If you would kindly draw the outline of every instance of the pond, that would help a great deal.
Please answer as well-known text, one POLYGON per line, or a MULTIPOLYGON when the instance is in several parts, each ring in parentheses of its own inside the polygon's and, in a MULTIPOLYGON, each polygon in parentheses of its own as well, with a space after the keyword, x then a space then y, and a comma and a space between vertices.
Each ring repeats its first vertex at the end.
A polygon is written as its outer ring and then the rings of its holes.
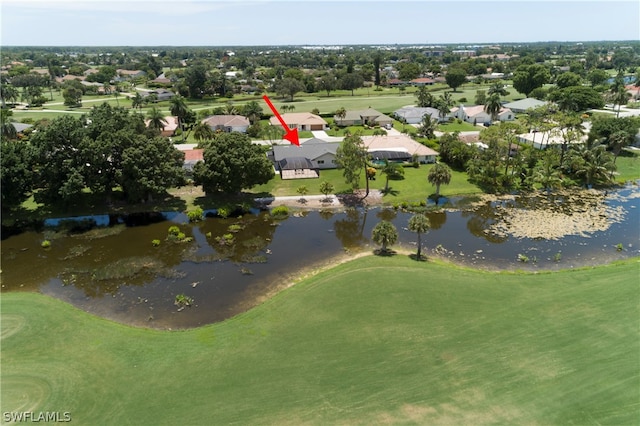
MULTIPOLYGON (((191 225, 184 214, 154 213, 140 215, 85 217, 60 231, 60 220, 50 219, 36 231, 24 231, 4 238, 1 251, 2 271, 2 291, 36 291, 64 300, 85 311, 131 325, 167 329, 189 328, 224 320, 249 309, 290 284, 303 271, 315 268, 356 252, 373 250, 376 246, 370 241, 371 230, 381 220, 391 220, 399 231, 399 242, 395 246, 405 252, 416 250, 416 235, 406 228, 412 213, 379 208, 356 208, 343 211, 312 211, 298 213, 283 220, 275 220, 266 212, 257 212, 234 218, 209 218, 191 225), (188 241, 167 240, 170 226, 177 226, 188 241), (193 299, 192 307, 177 307, 174 302, 179 294, 193 299), (45 238, 51 242, 49 249, 40 246, 45 238), (102 226, 94 226, 93 219, 102 226)), ((450 198, 438 211, 427 211, 432 228, 422 239, 424 252, 430 257, 443 257, 453 262, 486 269, 554 270, 606 263, 639 254, 640 220, 638 206, 640 191, 636 184, 611 192, 585 191, 573 196, 556 194, 534 196, 450 198)))

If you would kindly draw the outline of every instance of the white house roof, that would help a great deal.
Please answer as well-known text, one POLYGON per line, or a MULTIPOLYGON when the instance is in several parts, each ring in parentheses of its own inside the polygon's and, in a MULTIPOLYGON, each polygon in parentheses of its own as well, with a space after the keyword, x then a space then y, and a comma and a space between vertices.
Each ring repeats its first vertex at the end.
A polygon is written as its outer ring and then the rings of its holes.
POLYGON ((426 156, 435 156, 439 154, 438 152, 415 141, 405 134, 399 135, 366 136, 362 138, 365 146, 368 151, 398 151, 403 150, 407 152, 411 155, 426 156))
POLYGON ((548 102, 538 100, 534 98, 526 98, 514 102, 506 103, 504 106, 513 110, 520 110, 525 111, 531 108, 536 108, 548 104, 548 102))
POLYGON ((202 120, 202 123, 206 124, 212 127, 221 126, 232 127, 236 127, 249 126, 250 124, 249 120, 245 117, 240 115, 214 115, 202 120))
MULTIPOLYGON (((327 123, 324 119, 317 115, 309 113, 286 113, 281 115, 282 119, 290 126, 295 125, 319 125, 317 124, 327 125, 327 123)), ((276 126, 280 125, 279 120, 274 116, 269 119, 271 125, 275 125, 276 126)))
POLYGON ((397 117, 406 118, 404 119, 413 118, 421 118, 428 114, 433 117, 438 117, 439 112, 436 108, 428 107, 422 107, 406 106, 394 111, 394 113, 397 117))

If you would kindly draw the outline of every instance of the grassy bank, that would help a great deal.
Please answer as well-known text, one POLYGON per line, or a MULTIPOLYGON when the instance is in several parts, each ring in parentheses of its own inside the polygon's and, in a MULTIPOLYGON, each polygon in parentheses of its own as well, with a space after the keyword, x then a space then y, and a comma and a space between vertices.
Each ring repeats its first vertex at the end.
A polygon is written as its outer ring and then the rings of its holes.
POLYGON ((255 309, 223 323, 187 331, 169 332, 135 329, 90 316, 58 300, 32 293, 4 293, 1 301, 2 359, 2 411, 68 411, 77 424, 377 424, 381 423, 456 424, 635 424, 640 414, 640 400, 638 260, 583 270, 541 274, 517 274, 478 272, 432 262, 417 263, 399 255, 391 258, 365 257, 325 271, 285 291, 255 309))

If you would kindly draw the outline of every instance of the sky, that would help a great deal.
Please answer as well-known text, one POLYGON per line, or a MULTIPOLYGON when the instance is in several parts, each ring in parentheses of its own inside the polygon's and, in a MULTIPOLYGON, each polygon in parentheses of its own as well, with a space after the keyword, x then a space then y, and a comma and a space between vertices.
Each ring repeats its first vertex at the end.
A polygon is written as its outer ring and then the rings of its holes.
POLYGON ((264 0, 195 1, 185 0, 100 0, 84 1, 62 0, 0 0, 0 46, 260 46, 293 45, 408 44, 472 44, 549 41, 640 40, 640 0, 611 1, 579 0, 565 1, 542 0, 534 1, 505 0, 501 1, 461 0, 438 1, 426 0, 419 1, 359 0, 346 1, 264 0))

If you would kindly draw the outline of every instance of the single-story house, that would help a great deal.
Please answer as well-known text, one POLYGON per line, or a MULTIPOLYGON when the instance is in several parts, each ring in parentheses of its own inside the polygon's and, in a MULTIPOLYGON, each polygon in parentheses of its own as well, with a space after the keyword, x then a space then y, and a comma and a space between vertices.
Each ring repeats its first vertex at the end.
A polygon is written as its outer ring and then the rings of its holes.
MULTIPOLYGON (((280 116, 291 129, 296 128, 300 131, 327 130, 328 123, 324 119, 317 115, 306 112, 302 113, 285 113, 280 116)), ((270 118, 270 124, 276 126, 281 126, 280 121, 275 116, 270 118)))
MULTIPOLYGON (((519 143, 530 145, 538 149, 543 149, 552 145, 562 145, 564 141, 562 135, 562 131, 559 127, 549 132, 532 132, 518 135, 517 138, 519 143)), ((572 144, 580 144, 585 143, 588 137, 588 133, 587 129, 583 127, 585 130, 584 134, 579 139, 572 142, 572 144)))
POLYGON ((78 76, 70 74, 68 74, 62 77, 56 77, 55 79, 57 83, 63 83, 66 81, 72 81, 74 80, 83 81, 87 78, 84 76, 78 76))
MULTIPOLYGON (((166 123, 164 127, 161 132, 161 136, 168 137, 173 136, 178 127, 178 118, 173 116, 166 116, 164 118, 167 124, 166 123)), ((150 120, 145 120, 145 124, 148 128, 150 120)))
POLYGON ((538 100, 534 98, 527 98, 504 104, 504 107, 511 109, 515 113, 525 113, 527 110, 540 107, 548 104, 548 102, 538 100))
POLYGON ((388 152, 395 151, 403 154, 404 158, 415 159, 422 163, 435 163, 438 152, 417 142, 404 133, 400 135, 366 136, 362 138, 367 151, 373 155, 384 156, 383 152, 388 152))
POLYGON ((274 163, 274 166, 277 171, 289 170, 293 167, 299 173, 293 173, 292 177, 290 173, 281 174, 281 178, 319 177, 319 169, 333 169, 337 167, 336 158, 336 152, 341 143, 339 142, 328 142, 317 138, 313 138, 305 141, 301 141, 300 146, 290 145, 275 145, 268 154, 268 158, 274 163), (308 161, 301 162, 300 157, 308 161), (299 166, 308 166, 306 167, 297 167, 299 166), (315 176, 311 175, 315 172, 315 176))
POLYGON ((208 125, 213 131, 234 132, 238 132, 245 133, 250 125, 250 121, 246 117, 239 115, 213 115, 202 120, 201 122, 208 125))
POLYGON ((117 69, 116 71, 118 75, 120 78, 115 80, 119 80, 121 81, 127 79, 129 80, 132 79, 144 77, 146 74, 146 72, 142 70, 133 70, 117 69))
POLYGON ((410 80, 410 84, 414 86, 418 86, 433 85, 435 82, 435 80, 431 78, 415 78, 417 79, 410 80))
POLYGON ((170 100, 176 96, 174 92, 164 89, 157 89, 149 91, 143 92, 142 91, 142 96, 146 98, 147 97, 151 95, 155 95, 157 99, 157 101, 163 101, 170 100))
POLYGON ((150 83, 163 84, 170 84, 172 83, 171 79, 167 78, 164 73, 162 73, 153 80, 150 81, 150 83))
POLYGON ((418 124, 422 122, 425 115, 431 116, 431 118, 436 119, 440 121, 439 113, 438 109, 430 107, 423 107, 407 106, 394 111, 394 115, 400 120, 408 124, 418 124))
MULTIPOLYGON (((461 106, 452 108, 449 115, 451 117, 460 119, 473 124, 480 124, 491 123, 491 116, 484 109, 484 105, 478 105, 466 107, 463 105, 459 105, 461 106)), ((512 110, 502 107, 497 117, 499 121, 512 121, 515 119, 515 115, 512 110)))
POLYGON ((337 125, 341 126, 364 125, 374 126, 377 125, 381 126, 390 125, 393 123, 393 119, 390 117, 372 108, 369 108, 364 110, 346 111, 345 117, 334 116, 334 121, 337 125))
POLYGON ((21 134, 22 133, 26 130, 33 127, 33 125, 24 123, 14 122, 10 122, 10 123, 14 128, 15 129, 17 134, 21 134))

